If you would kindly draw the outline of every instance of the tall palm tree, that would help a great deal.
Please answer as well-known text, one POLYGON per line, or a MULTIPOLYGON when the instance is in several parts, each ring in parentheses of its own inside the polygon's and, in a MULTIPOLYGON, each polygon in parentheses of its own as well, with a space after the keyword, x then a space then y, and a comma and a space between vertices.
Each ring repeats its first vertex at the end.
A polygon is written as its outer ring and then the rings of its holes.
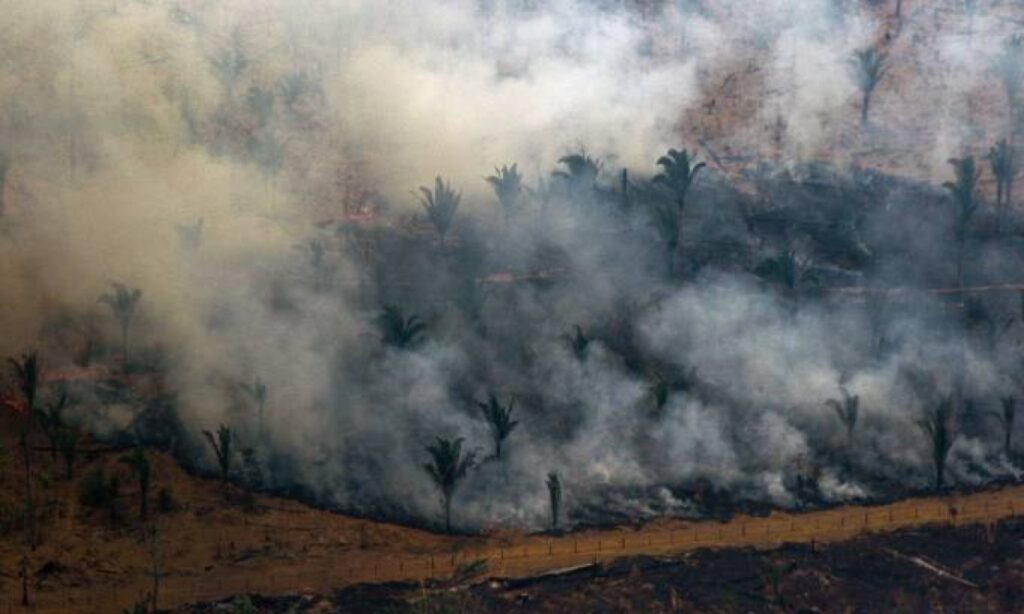
POLYGON ((204 219, 200 217, 192 224, 179 224, 175 226, 178 234, 180 244, 184 251, 189 252, 197 251, 202 244, 204 219))
POLYGON ((495 174, 484 178, 487 183, 491 185, 498 199, 499 204, 503 212, 506 224, 510 217, 519 207, 524 193, 523 178, 517 168, 517 164, 513 163, 510 167, 504 165, 499 168, 495 166, 495 174))
POLYGON ((662 167, 662 171, 653 178, 654 183, 665 185, 673 192, 678 213, 681 217, 686 203, 686 197, 699 171, 707 166, 704 162, 696 162, 696 156, 692 157, 686 149, 681 150, 669 149, 666 155, 659 158, 656 164, 662 167))
POLYGON ((566 168, 552 171, 553 177, 562 181, 566 184, 570 197, 575 203, 591 195, 596 187, 596 182, 603 163, 598 159, 590 157, 584 150, 577 153, 569 154, 560 158, 557 162, 566 168))
POLYGON ((562 499, 562 489, 559 477, 556 472, 550 472, 547 477, 546 484, 548 489, 551 512, 551 517, 552 529, 555 530, 558 528, 559 520, 559 515, 562 499))
POLYGON ((38 423, 49 441, 50 447, 51 460, 56 462, 58 449, 58 439, 61 432, 64 428, 63 415, 63 411, 66 405, 68 397, 67 392, 62 392, 57 399, 46 404, 44 409, 35 410, 35 416, 38 423))
POLYGON ((422 196, 418 197, 430 221, 439 235, 441 248, 445 246, 445 238, 451 226, 461 200, 461 193, 455 190, 439 176, 436 177, 433 191, 423 185, 419 189, 422 196))
POLYGON ((871 47, 856 51, 850 62, 853 67, 855 81, 862 94, 861 114, 860 118, 862 126, 867 124, 871 98, 874 91, 887 72, 886 58, 884 54, 877 51, 871 47))
POLYGON ((431 462, 423 465, 441 494, 445 517, 445 524, 446 532, 451 533, 451 499, 458 484, 467 474, 474 464, 476 456, 475 452, 470 451, 463 453, 462 449, 463 439, 459 438, 453 440, 437 437, 435 443, 427 446, 426 450, 431 458, 431 462))
POLYGON ((123 366, 127 369, 128 361, 128 337, 129 327, 135 315, 137 307, 142 295, 142 290, 129 288, 123 284, 113 281, 112 286, 113 292, 101 295, 97 301, 104 304, 110 308, 121 329, 122 360, 123 366))
POLYGON ((681 216, 679 208, 673 205, 656 204, 653 209, 655 229, 665 248, 666 252, 667 271, 670 277, 674 275, 676 254, 680 243, 681 225, 681 216))
POLYGON ((994 61, 994 68, 1004 89, 1011 118, 1015 118, 1019 107, 1019 94, 1024 75, 1024 35, 1016 34, 1009 37, 1003 41, 1001 51, 994 61))
POLYGON ((507 405, 502 405, 495 394, 490 393, 486 402, 477 402, 477 403, 490 427, 495 447, 494 457, 500 461, 502 454, 502 445, 518 424, 519 422, 511 419, 516 399, 511 398, 507 405))
POLYGON ((786 249, 776 256, 765 259, 754 268, 754 274, 771 283, 776 284, 789 291, 794 291, 799 284, 802 271, 802 267, 793 250, 786 249))
POLYGON ((942 185, 950 192, 956 206, 954 228, 957 252, 956 257, 956 287, 960 288, 962 284, 962 275, 965 243, 971 219, 978 207, 975 197, 975 193, 977 182, 980 176, 980 170, 976 168, 975 160, 971 155, 963 158, 953 158, 948 161, 954 167, 955 181, 951 182, 946 182, 942 185))
POLYGON ((148 505, 148 494, 150 486, 151 472, 151 464, 145 452, 144 448, 140 444, 135 447, 131 453, 120 458, 120 462, 128 466, 136 478, 139 486, 139 511, 141 520, 145 521, 147 517, 148 505))
POLYGON ((208 430, 204 430, 203 433, 214 452, 217 462, 223 487, 226 488, 230 474, 233 457, 233 434, 231 428, 223 424, 219 426, 215 437, 213 433, 208 430))
POLYGON ((1008 458, 1012 453, 1012 436, 1015 422, 1016 406, 1016 399, 1012 396, 1008 396, 1001 399, 1002 412, 995 415, 1000 420, 1004 433, 1004 451, 1008 458))
POLYGON ((32 420, 35 415, 35 407, 40 377, 40 367, 37 354, 33 351, 18 358, 8 358, 14 370, 16 386, 21 395, 21 399, 6 399, 7 406, 21 416, 19 432, 19 443, 22 453, 25 472, 25 494, 26 540, 31 549, 35 550, 34 521, 34 509, 32 491, 31 447, 29 442, 32 420))
POLYGON ((10 161, 4 152, 0 151, 0 216, 3 216, 5 209, 5 202, 4 197, 8 175, 10 167, 10 161))
POLYGON ((935 484, 937 489, 942 489, 946 462, 948 455, 956 436, 953 423, 954 404, 952 396, 947 396, 917 423, 924 433, 929 437, 932 449, 933 464, 935 471, 935 484))
POLYGON ((378 320, 382 333, 382 343, 401 349, 413 348, 422 341, 427 326, 415 313, 406 318, 400 308, 394 305, 386 305, 383 310, 378 320))
POLYGON ((69 482, 73 477, 73 468, 78 452, 78 435, 75 429, 69 426, 64 426, 60 431, 57 438, 58 446, 65 465, 65 470, 66 478, 69 482))
POLYGON ((234 94, 236 85, 249 62, 243 48, 242 34, 239 28, 235 27, 232 32, 230 44, 219 50, 210 60, 216 76, 230 96, 234 94))
POLYGON ((264 421, 265 409, 268 392, 267 385, 257 375, 251 384, 247 383, 241 384, 241 388, 255 405, 257 416, 257 440, 262 442, 264 437, 264 421))
POLYGON ((832 408, 836 413, 846 432, 847 444, 847 449, 852 452, 854 432, 859 416, 859 395, 850 395, 846 388, 841 388, 842 400, 830 399, 826 400, 826 405, 832 408))
POLYGON ((1012 148, 1005 137, 989 150, 988 158, 992 172, 997 182, 997 200, 996 204, 998 208, 997 230, 1001 232, 1006 213, 1012 202, 1012 187, 1018 168, 1012 148))
POLYGON ((572 333, 563 335, 562 338, 565 341, 576 358, 581 361, 586 358, 591 339, 585 334, 581 326, 574 325, 572 333))

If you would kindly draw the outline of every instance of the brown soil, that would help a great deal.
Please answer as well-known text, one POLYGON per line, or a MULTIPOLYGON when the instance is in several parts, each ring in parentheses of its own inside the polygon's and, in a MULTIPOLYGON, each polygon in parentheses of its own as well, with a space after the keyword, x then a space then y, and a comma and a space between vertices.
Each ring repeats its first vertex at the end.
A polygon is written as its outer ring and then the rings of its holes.
MULTIPOLYGON (((117 452, 102 452, 78 467, 75 480, 66 483, 45 452, 34 452, 39 543, 29 554, 32 601, 36 611, 112 612, 127 608, 152 590, 152 550, 145 537, 145 527, 157 526, 160 576, 159 605, 166 608, 256 591, 265 595, 326 592, 357 583, 452 578, 482 559, 473 572, 516 578, 570 566, 636 555, 665 555, 698 549, 742 546, 773 547, 785 542, 818 543, 847 539, 859 534, 941 522, 957 524, 994 521, 1024 510, 1024 486, 972 494, 909 500, 885 506, 845 508, 801 514, 775 513, 766 518, 736 517, 725 523, 662 519, 640 527, 591 530, 560 536, 501 533, 471 537, 443 536, 416 529, 348 517, 282 499, 257 496, 246 504, 244 494, 232 487, 225 492, 217 481, 191 477, 166 455, 152 452, 154 467, 150 523, 138 521, 137 492, 117 452), (78 502, 83 476, 100 464, 122 475, 123 519, 113 523, 105 511, 88 509, 78 502), (164 487, 174 494, 177 510, 161 513, 156 510, 156 492, 164 487)), ((23 533, 15 525, 0 545, 0 591, 15 608, 20 591, 19 565, 24 547, 23 533)), ((18 507, 22 490, 22 469, 15 446, 6 445, 8 461, 0 472, 1 499, 6 509, 18 507)))

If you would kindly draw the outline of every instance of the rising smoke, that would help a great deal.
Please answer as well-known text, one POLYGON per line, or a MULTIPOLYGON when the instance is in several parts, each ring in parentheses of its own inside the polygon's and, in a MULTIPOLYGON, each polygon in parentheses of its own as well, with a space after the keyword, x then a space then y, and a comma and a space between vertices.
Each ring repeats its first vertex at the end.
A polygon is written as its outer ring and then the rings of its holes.
MULTIPOLYGON (((634 516, 695 510, 685 494, 706 483, 739 499, 789 506, 876 496, 927 487, 931 452, 917 422, 963 373, 964 396, 973 401, 950 457, 950 480, 969 485, 1016 474, 984 414, 1019 385, 1020 310, 1015 296, 985 295, 971 320, 947 298, 919 289, 949 286, 953 269, 952 206, 936 181, 950 177, 947 158, 988 148, 1007 126, 997 79, 988 68, 1004 36, 996 16, 976 15, 968 37, 959 18, 910 7, 898 27, 881 4, 831 1, 424 0, 51 0, 11 6, 0 41, 0 146, 9 164, 0 212, 0 348, 9 354, 37 346, 52 369, 113 361, 116 329, 96 297, 116 280, 144 290, 141 315, 132 328, 139 362, 162 373, 167 393, 157 401, 76 387, 76 415, 97 434, 112 437, 126 429, 158 440, 144 414, 171 406, 181 426, 162 443, 210 468, 200 430, 231 424, 244 445, 255 447, 270 487, 296 487, 332 506, 414 520, 437 520, 437 494, 422 467, 434 436, 462 437, 485 458, 491 438, 475 402, 492 393, 516 401, 517 426, 500 461, 483 462, 457 491, 456 514, 460 527, 546 525, 546 474, 559 472, 570 516, 587 521, 594 509, 634 516), (665 196, 646 185, 659 155, 684 142, 709 162, 690 194, 677 275, 671 280, 648 212, 665 196), (450 243, 441 250, 410 192, 441 174, 464 193, 450 243), (857 124, 859 95, 848 64, 855 49, 886 44, 892 67, 867 128, 857 124), (521 212, 504 222, 484 175, 516 161, 534 195, 521 212), (425 341, 405 350, 382 344, 377 318, 386 304, 426 321, 425 341), (551 176, 561 157, 579 150, 603 162, 596 190, 568 190, 551 176), (826 399, 840 398, 841 388, 861 396, 861 414, 852 451, 826 399), (793 252, 798 262, 793 288, 753 274, 759 263, 793 252), (241 386, 259 378, 269 389, 262 429, 241 386), (811 290, 833 285, 901 289, 890 293, 811 290), (566 341, 577 325, 590 342, 583 351, 566 341), (926 111, 913 87, 924 89, 936 104, 926 111), (627 195, 618 186, 621 167, 632 173, 627 195)), ((972 284, 1005 281, 1022 262, 1015 242, 976 240, 966 267, 972 284)), ((992 218, 979 214, 982 239, 992 218)))

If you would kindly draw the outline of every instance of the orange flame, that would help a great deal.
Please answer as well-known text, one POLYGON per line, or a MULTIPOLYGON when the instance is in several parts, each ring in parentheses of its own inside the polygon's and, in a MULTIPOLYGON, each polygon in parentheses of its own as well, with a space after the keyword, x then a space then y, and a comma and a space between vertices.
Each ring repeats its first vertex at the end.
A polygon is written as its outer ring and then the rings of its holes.
POLYGON ((0 399, 4 407, 5 407, 16 414, 21 414, 25 413, 27 408, 25 402, 20 399, 13 391, 6 391, 0 399))

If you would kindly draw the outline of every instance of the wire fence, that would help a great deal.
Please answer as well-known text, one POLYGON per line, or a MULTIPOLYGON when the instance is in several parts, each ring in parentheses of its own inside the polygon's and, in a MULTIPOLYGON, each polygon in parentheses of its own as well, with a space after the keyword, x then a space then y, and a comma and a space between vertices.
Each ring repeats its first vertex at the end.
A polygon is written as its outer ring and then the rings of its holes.
MULTIPOLYGON (((784 543, 820 543, 843 540, 865 533, 884 532, 936 523, 959 525, 989 523, 1016 516, 1024 507, 1024 488, 983 493, 953 499, 911 501, 876 507, 847 507, 804 514, 735 519, 725 523, 699 522, 676 528, 607 531, 600 534, 528 539, 520 544, 461 549, 444 553, 405 555, 344 551, 323 560, 296 562, 293 570, 271 572, 254 567, 221 568, 205 576, 171 576, 160 579, 158 598, 159 607, 174 607, 190 603, 219 600, 236 595, 254 593, 269 595, 325 593, 347 585, 376 582, 440 580, 483 574, 498 577, 512 577, 535 574, 634 555, 667 555, 702 548, 737 547, 771 547, 784 543)), ((108 586, 70 588, 60 593, 39 593, 40 603, 24 609, 11 594, 0 600, 0 613, 29 612, 120 612, 149 598, 153 578, 142 573, 122 576, 108 586)))

